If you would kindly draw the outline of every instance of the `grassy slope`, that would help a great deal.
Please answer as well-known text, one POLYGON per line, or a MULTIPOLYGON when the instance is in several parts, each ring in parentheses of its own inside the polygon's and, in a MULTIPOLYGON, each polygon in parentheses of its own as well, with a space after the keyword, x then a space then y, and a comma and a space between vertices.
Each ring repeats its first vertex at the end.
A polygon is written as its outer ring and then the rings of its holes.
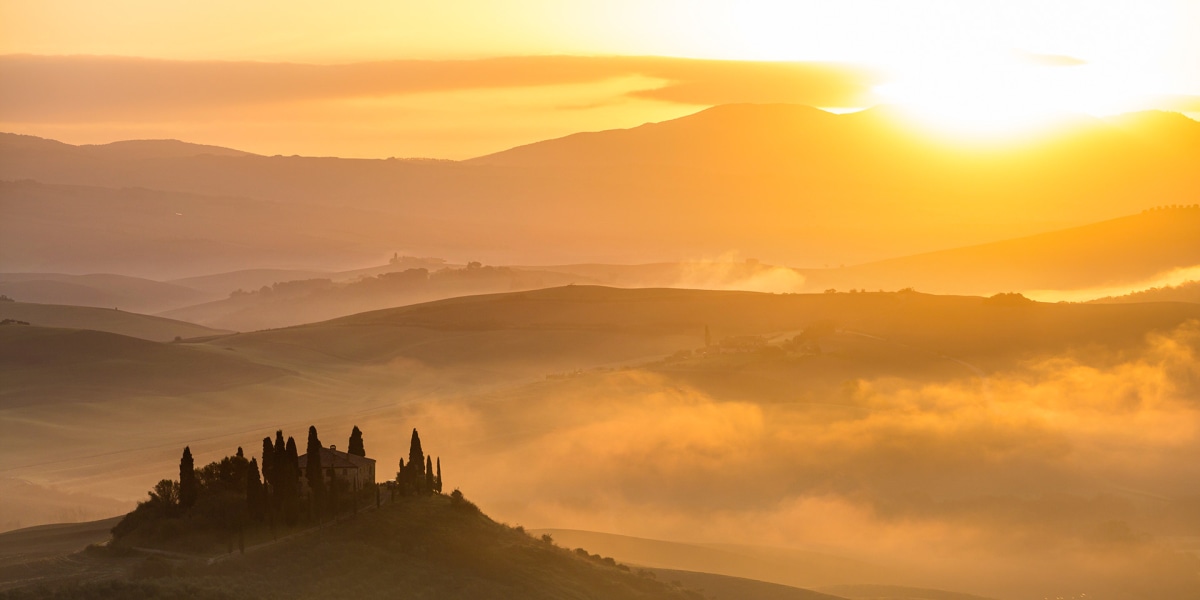
POLYGON ((788 586, 813 587, 851 580, 894 579, 898 574, 888 572, 881 567, 831 555, 787 550, 682 543, 587 531, 548 529, 533 533, 551 533, 557 542, 565 546, 586 548, 590 551, 612 556, 621 562, 658 569, 703 573, 736 577, 788 586))
POLYGON ((20 302, 0 302, 0 319, 13 319, 23 321, 35 326, 72 329, 85 329, 112 333, 152 341, 164 342, 171 341, 177 337, 186 338, 206 337, 230 333, 229 331, 210 328, 183 321, 106 308, 49 304, 39 304, 20 302))
POLYGON ((466 297, 362 314, 297 328, 238 336, 230 343, 260 345, 286 340, 292 345, 319 345, 336 336, 353 339, 355 332, 367 334, 400 327, 413 327, 443 332, 446 337, 482 332, 521 334, 559 332, 601 332, 649 336, 672 334, 695 340, 689 347, 701 346, 706 325, 716 340, 733 335, 758 335, 799 330, 826 318, 842 329, 861 332, 928 351, 979 362, 985 368, 1022 357, 1096 345, 1119 347, 1140 343, 1148 332, 1168 330, 1188 320, 1200 318, 1200 306, 1183 303, 1127 305, 1089 305, 1031 303, 1013 306, 999 305, 981 298, 902 293, 776 295, 758 293, 663 289, 617 289, 587 286, 570 286, 531 292, 466 297))
POLYGON ((11 325, 0 328, 0 374, 7 384, 0 396, 0 408, 9 409, 31 403, 43 404, 51 400, 94 402, 136 392, 151 392, 164 394, 221 390, 255 383, 287 375, 287 371, 251 362, 213 347, 159 343, 100 331, 11 325))
POLYGON ((1200 245, 1194 241, 1200 236, 1200 207, 1150 211, 1080 227, 998 242, 900 258, 840 269, 803 271, 812 286, 841 288, 894 289, 912 286, 923 291, 983 294, 1027 290, 1063 290, 1137 283, 1172 270, 1200 265, 1200 245))
POLYGON ((129 276, 100 273, 84 275, 74 275, 58 273, 0 273, 0 292, 19 301, 43 304, 56 304, 113 308, 138 312, 155 312, 205 301, 212 298, 211 294, 182 285, 129 276))
MULTIPOLYGON (((395 281, 384 277, 352 281, 319 283, 310 288, 291 291, 262 292, 250 287, 251 293, 163 312, 163 316, 224 328, 246 331, 283 327, 326 320, 367 311, 470 295, 535 289, 590 281, 576 275, 542 271, 485 268, 477 271, 459 271, 414 281, 395 281)), ((317 279, 337 279, 342 274, 327 274, 317 279)))
POLYGON ((112 517, 107 519, 80 523, 60 523, 30 527, 22 529, 0 533, 0 567, 10 567, 14 565, 26 564, 40 558, 67 555, 78 551, 91 544, 107 541, 111 536, 110 530, 120 521, 121 517, 112 517))
MULTIPOLYGON (((118 576, 115 583, 94 583, 70 588, 58 597, 74 598, 102 592, 107 597, 152 597, 157 594, 208 597, 303 598, 423 598, 456 599, 559 598, 629 600, 695 597, 669 585, 583 558, 492 521, 469 505, 453 506, 448 496, 408 501, 359 514, 331 528, 291 539, 209 566, 185 562, 171 566, 160 559, 122 559, 114 556, 109 562, 124 562, 134 575, 147 572, 145 561, 162 564, 155 579, 134 581, 118 576)), ((52 588, 33 587, 9 593, 11 598, 47 597, 52 588)), ((99 570, 105 565, 91 564, 84 569, 99 570)), ((59 581, 82 575, 60 574, 59 581)))

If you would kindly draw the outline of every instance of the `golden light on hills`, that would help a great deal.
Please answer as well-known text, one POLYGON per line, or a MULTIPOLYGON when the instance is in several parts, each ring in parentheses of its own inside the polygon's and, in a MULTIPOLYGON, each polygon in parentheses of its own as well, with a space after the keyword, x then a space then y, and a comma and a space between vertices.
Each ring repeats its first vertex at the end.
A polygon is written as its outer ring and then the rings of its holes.
MULTIPOLYGON (((975 138, 1037 130, 1063 113, 1105 115, 1147 109, 1175 110, 1200 116, 1200 71, 1192 57, 1200 56, 1200 5, 1182 0, 1143 2, 876 2, 702 1, 682 5, 664 0, 560 3, 535 0, 457 2, 453 5, 357 1, 332 7, 261 1, 250 7, 224 1, 186 8, 139 0, 104 3, 59 0, 41 3, 11 3, 0 7, 0 54, 120 56, 191 61, 282 61, 312 72, 328 67, 402 59, 469 59, 508 56, 670 56, 741 62, 738 69, 751 74, 779 63, 836 65, 872 70, 874 77, 854 93, 813 94, 805 81, 785 80, 770 91, 742 79, 719 82, 720 93, 682 99, 672 88, 715 90, 714 82, 640 65, 582 79, 530 81, 525 70, 510 71, 452 89, 392 91, 365 88, 349 79, 325 87, 320 98, 281 82, 271 103, 218 103, 204 93, 174 98, 187 100, 186 117, 76 119, 3 110, 0 121, 4 128, 83 144, 131 138, 182 138, 272 153, 313 154, 324 140, 324 152, 347 156, 413 155, 463 158, 576 131, 623 127, 682 115, 698 107, 733 102, 793 102, 842 110, 886 103, 901 105, 934 131, 975 138), (307 128, 288 127, 299 119, 307 128)), ((447 73, 383 75, 374 82, 437 82, 456 77, 451 64, 447 73)), ((101 96, 127 84, 122 77, 86 77, 101 96)), ((8 69, 1 72, 20 98, 27 82, 8 69)), ((60 102, 44 92, 36 103, 50 110, 60 102)), ((207 89, 230 92, 238 88, 218 82, 207 89)))

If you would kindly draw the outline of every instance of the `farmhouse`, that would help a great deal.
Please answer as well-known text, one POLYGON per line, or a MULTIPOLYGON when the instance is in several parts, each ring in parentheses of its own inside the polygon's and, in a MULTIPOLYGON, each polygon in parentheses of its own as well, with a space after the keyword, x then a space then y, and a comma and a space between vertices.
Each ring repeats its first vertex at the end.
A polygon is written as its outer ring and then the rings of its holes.
MULTIPOLYGON (((320 463, 327 483, 332 481, 334 477, 347 483, 351 488, 360 490, 369 485, 375 484, 375 459, 368 458, 336 450, 336 446, 320 449, 320 463)), ((299 462, 301 483, 300 488, 305 495, 309 489, 307 469, 307 454, 299 456, 299 462)))

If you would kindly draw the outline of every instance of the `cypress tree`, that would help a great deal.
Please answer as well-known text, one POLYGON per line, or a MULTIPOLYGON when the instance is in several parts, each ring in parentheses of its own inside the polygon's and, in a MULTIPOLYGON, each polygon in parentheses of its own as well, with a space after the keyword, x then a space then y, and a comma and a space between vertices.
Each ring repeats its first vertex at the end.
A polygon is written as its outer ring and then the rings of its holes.
POLYGON ((247 508, 250 518, 256 521, 262 521, 265 515, 265 504, 264 491, 260 476, 258 464, 256 459, 252 458, 249 464, 246 480, 246 492, 247 508))
POLYGON ((435 492, 442 493, 443 488, 442 477, 442 473, 440 463, 440 455, 436 462, 436 469, 437 469, 435 485, 435 492))
POLYGON ((316 514, 320 516, 324 503, 326 490, 323 467, 321 460, 321 454, 322 446, 314 426, 310 426, 308 433, 308 438, 306 452, 306 477, 312 493, 313 508, 316 514))
POLYGON ((270 437, 264 437, 262 446, 262 474, 264 485, 263 495, 266 507, 278 508, 278 495, 276 487, 275 472, 275 463, 277 459, 274 450, 270 437))
POLYGON ((197 500, 199 493, 199 487, 194 468, 194 461, 189 447, 185 447, 180 462, 180 505, 185 508, 192 506, 197 500))
POLYGON ((408 475, 409 483, 414 491, 419 491, 423 486, 425 478, 425 458, 417 430, 414 427, 411 440, 408 465, 410 473, 408 475))
POLYGON ((287 454, 286 445, 281 430, 277 430, 275 438, 273 455, 275 460, 273 466, 273 485, 277 488, 275 491, 278 497, 279 508, 285 496, 284 487, 285 489, 287 466, 287 454))
POLYGON ((238 458, 244 458, 243 449, 240 445, 237 449, 236 456, 238 458))
POLYGON ((347 452, 349 454, 365 457, 366 456, 363 442, 362 431, 356 426, 354 426, 351 434, 349 440, 347 452))
POLYGON ((283 508, 285 522, 293 526, 299 519, 299 473, 297 447, 293 437, 289 437, 285 447, 285 458, 281 470, 281 487, 283 491, 283 508))
POLYGON ((426 457, 425 476, 425 483, 423 491, 427 494, 435 490, 435 486, 434 474, 432 460, 431 455, 426 457))

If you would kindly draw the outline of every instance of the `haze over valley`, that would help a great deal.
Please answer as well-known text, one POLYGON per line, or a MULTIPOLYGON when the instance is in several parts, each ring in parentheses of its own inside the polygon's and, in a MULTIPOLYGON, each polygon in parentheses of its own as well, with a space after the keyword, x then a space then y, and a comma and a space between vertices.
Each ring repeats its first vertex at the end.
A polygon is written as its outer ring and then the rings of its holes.
POLYGON ((337 7, 215 4, 185 8, 128 0, 107 7, 71 0, 36 5, 0 2, 0 496, 0 598, 566 598, 628 600, 1184 600, 1200 597, 1200 188, 1200 44, 1200 12, 1173 0, 1137 3, 704 2, 549 3, 527 0, 413 6, 358 0, 337 7))

